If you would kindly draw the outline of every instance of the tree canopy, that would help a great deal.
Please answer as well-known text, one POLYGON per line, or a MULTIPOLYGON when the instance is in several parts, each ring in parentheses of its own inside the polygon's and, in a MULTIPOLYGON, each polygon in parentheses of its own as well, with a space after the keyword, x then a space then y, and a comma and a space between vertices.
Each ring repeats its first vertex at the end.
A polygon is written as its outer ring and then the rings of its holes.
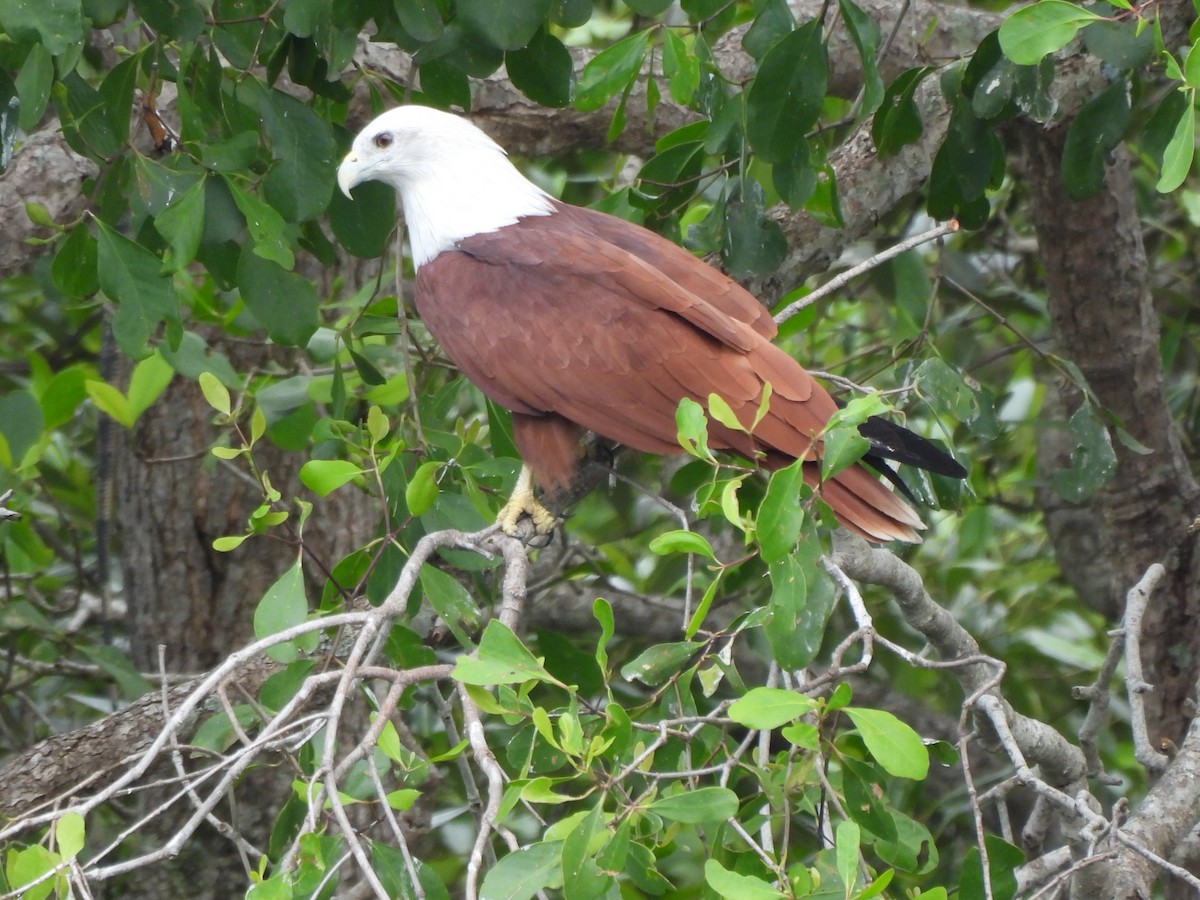
POLYGON ((1189 454, 1199 436, 1193 296, 1200 206, 1192 172, 1200 68, 1193 3, 1041 0, 1001 14, 992 3, 779 0, 48 0, 0 4, 0 643, 0 897, 730 897, 1096 897, 1193 896, 1200 885, 1200 734, 1193 725, 1200 668, 1199 505, 1189 454), (391 188, 365 183, 348 200, 336 188, 336 165, 371 116, 402 102, 458 110, 483 128, 550 194, 646 224, 743 282, 776 315, 782 347, 823 378, 845 406, 824 435, 826 476, 863 455, 858 426, 871 414, 892 417, 942 445, 970 470, 966 481, 903 471, 930 527, 920 547, 877 548, 841 532, 795 465, 774 472, 707 449, 708 421, 745 429, 717 396, 679 406, 679 456, 653 459, 596 442, 555 539, 535 548, 491 527, 519 467, 509 419, 457 373, 408 308, 412 269, 391 188))

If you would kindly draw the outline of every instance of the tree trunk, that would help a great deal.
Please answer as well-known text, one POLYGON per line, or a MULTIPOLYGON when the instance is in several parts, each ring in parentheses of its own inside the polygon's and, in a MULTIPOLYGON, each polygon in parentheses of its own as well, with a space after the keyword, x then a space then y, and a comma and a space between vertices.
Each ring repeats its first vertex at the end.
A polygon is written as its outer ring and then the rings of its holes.
MULTIPOLYGON (((235 648, 253 639, 253 612, 266 590, 297 559, 298 546, 274 538, 255 537, 228 554, 213 551, 214 538, 244 532, 249 514, 261 503, 261 491, 240 460, 221 462, 208 452, 220 435, 196 382, 177 377, 162 397, 124 438, 115 458, 116 512, 121 544, 121 567, 129 609, 128 632, 134 663, 142 670, 157 671, 162 645, 167 672, 201 672, 213 667, 235 648)), ((109 897, 216 900, 240 894, 247 882, 244 863, 235 846, 210 826, 203 826, 178 858, 138 872, 129 882, 109 886, 109 897)), ((303 534, 306 547, 329 567, 369 539, 376 522, 367 497, 349 488, 317 500, 300 486, 297 475, 306 454, 280 451, 265 438, 254 447, 254 460, 286 498, 301 495, 317 504, 303 534)), ((265 850, 275 815, 290 789, 291 770, 284 767, 250 771, 234 792, 241 802, 223 804, 215 811, 254 846, 265 850)), ((185 801, 156 816, 146 830, 146 844, 157 847, 190 811, 185 801)), ((262 346, 226 347, 236 371, 251 371, 267 354, 262 346)), ((148 813, 178 789, 174 784, 140 793, 140 814, 148 813)), ((324 579, 305 559, 310 600, 324 579)))

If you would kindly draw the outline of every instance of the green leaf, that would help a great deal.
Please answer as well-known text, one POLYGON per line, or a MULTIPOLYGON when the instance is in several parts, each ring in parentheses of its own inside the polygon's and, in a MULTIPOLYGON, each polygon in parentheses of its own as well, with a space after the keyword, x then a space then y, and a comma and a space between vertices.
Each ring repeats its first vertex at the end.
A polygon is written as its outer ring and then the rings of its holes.
POLYGON ((453 673, 454 678, 466 684, 484 686, 539 681, 562 686, 509 628, 494 618, 488 623, 475 655, 459 657, 453 673))
MULTIPOLYGON (((41 845, 36 844, 19 850, 14 847, 6 851, 5 865, 6 887, 19 888, 37 880, 54 868, 62 861, 59 854, 51 852, 41 845)), ((25 900, 42 900, 53 891, 57 891, 57 896, 68 896, 66 872, 62 872, 57 876, 44 880, 38 885, 23 891, 17 890, 15 894, 25 900)))
POLYGON ((787 896, 760 878, 749 875, 738 873, 727 869, 714 859, 709 858, 705 863, 704 870, 705 880, 709 887, 725 900, 775 900, 787 896))
POLYGON ((663 72, 668 81, 670 95, 675 102, 681 105, 686 105, 690 103, 695 94, 700 82, 700 67, 699 60, 694 54, 689 53, 683 40, 670 28, 665 28, 663 32, 662 57, 663 72))
POLYGON ((771 616, 763 627, 777 661, 786 668, 803 668, 813 660, 820 648, 828 618, 833 608, 835 596, 827 575, 819 566, 820 546, 802 541, 793 552, 783 559, 769 566, 772 593, 768 609, 771 616))
MULTIPOLYGON (((274 583, 270 586, 258 604, 254 614, 254 631, 256 638, 263 639, 304 622, 308 614, 308 606, 301 563, 299 559, 274 583)), ((278 662, 291 663, 297 659, 301 650, 310 650, 315 648, 318 638, 315 631, 298 640, 273 646, 266 651, 267 655, 278 662)))
POLYGON ((199 385, 207 403, 218 412, 229 415, 232 409, 230 393, 223 383, 214 375, 210 372, 204 371, 198 377, 199 385))
POLYGON ((765 56, 747 98, 747 136, 754 151, 762 160, 772 163, 783 162, 791 158, 796 146, 816 123, 822 108, 828 77, 828 59, 820 22, 815 20, 801 26, 777 43, 765 56))
POLYGON ((760 506, 756 524, 756 533, 763 560, 769 564, 780 562, 795 548, 805 517, 804 509, 799 501, 804 482, 804 460, 797 461, 772 473, 766 493, 760 506))
POLYGON ((58 251, 51 266, 51 277, 56 287, 72 299, 81 299, 95 293, 99 288, 97 243, 90 233, 87 226, 81 223, 70 230, 58 251))
POLYGON ((649 648, 621 668, 621 676, 627 680, 638 680, 649 686, 655 686, 662 683, 679 672, 684 665, 692 661, 693 657, 706 646, 703 642, 678 642, 655 645, 649 648))
POLYGON ((731 274, 738 276, 765 275, 776 271, 787 255, 787 241, 778 222, 766 217, 763 191, 756 181, 748 181, 745 192, 729 202, 726 207, 724 260, 731 274))
POLYGON ((1109 481, 1116 469, 1117 461, 1110 434, 1104 424, 1096 415, 1090 404, 1084 403, 1071 417, 1069 424, 1070 430, 1076 442, 1072 455, 1070 468, 1053 473, 1053 483, 1056 491, 1065 499, 1075 503, 1085 502, 1109 481))
POLYGON ((513 84, 532 100, 541 105, 551 107, 565 107, 570 103, 573 66, 570 53, 558 38, 541 28, 523 49, 509 51, 506 55, 506 69, 513 84))
POLYGON ((890 712, 874 709, 851 707, 845 707, 844 712, 852 720, 872 757, 891 775, 916 780, 923 780, 928 773, 929 755, 920 737, 913 729, 890 712))
POLYGON ((363 474, 364 470, 356 464, 347 460, 310 460, 301 467, 299 474, 300 482, 318 495, 323 497, 350 481, 363 474))
POLYGON ((226 178, 225 182, 239 210, 245 219, 247 229, 252 240, 254 254, 271 261, 288 270, 294 269, 295 261, 294 254, 286 234, 286 224, 280 213, 267 203, 241 189, 232 179, 226 178))
POLYGON ((1062 174, 1064 187, 1071 199, 1080 200, 1093 195, 1103 186, 1106 166, 1129 125, 1131 112, 1128 81, 1119 79, 1082 107, 1071 123, 1063 149, 1062 174))
POLYGON ((311 280, 284 269, 276 262, 243 248, 237 268, 238 287, 249 311, 266 329, 271 339, 281 345, 303 347, 316 332, 320 324, 318 313, 319 303, 316 288, 311 280))
POLYGON ((698 824, 722 822, 736 815, 738 808, 738 797, 733 791, 722 787, 703 787, 698 789, 659 798, 650 804, 649 811, 666 819, 686 824, 698 824))
POLYGON ((761 62, 766 53, 792 32, 795 26, 795 19, 786 0, 766 0, 761 6, 753 22, 746 32, 742 42, 743 47, 757 62, 761 62))
POLYGON ((581 74, 576 90, 574 106, 583 111, 593 111, 603 106, 616 94, 626 89, 638 77, 647 48, 651 32, 645 29, 625 38, 602 51, 590 60, 581 74))
POLYGON ((601 871, 594 857, 596 839, 604 840, 608 837, 604 828, 603 801, 594 805, 564 841, 562 855, 563 890, 564 900, 597 900, 605 896, 612 881, 612 876, 601 871))
POLYGON ((550 841, 527 845, 505 856, 489 869, 480 887, 480 900, 530 900, 543 890, 561 885, 562 879, 561 865, 563 841, 550 841))
POLYGON ((147 342, 164 319, 178 323, 178 301, 172 281, 161 273, 161 263, 154 254, 115 231, 103 222, 99 222, 98 253, 98 275, 100 288, 119 306, 112 320, 113 335, 119 347, 132 357, 139 359, 149 354, 147 342))
POLYGON ((111 417, 125 428, 131 428, 135 422, 135 417, 127 398, 117 388, 102 381, 94 380, 89 380, 85 384, 88 397, 98 409, 111 417))
POLYGON ((309 105, 278 90, 262 90, 257 99, 257 108, 270 145, 274 163, 263 184, 263 194, 268 203, 288 222, 301 222, 314 218, 326 209, 335 190, 336 172, 335 158, 336 146, 330 124, 310 109, 309 105))
MULTIPOLYGON (((15 87, 20 100, 19 125, 22 130, 29 132, 35 129, 45 114, 54 78, 54 64, 51 55, 42 43, 34 43, 15 77, 15 87)), ((0 147, 0 171, 4 171, 8 159, 4 147, 0 147)), ((7 147, 7 123, 0 128, 4 133, 0 141, 7 147)))
POLYGON ((431 459, 421 464, 413 475, 405 489, 405 497, 406 505, 411 515, 418 517, 432 509, 439 495, 439 487, 436 479, 439 472, 443 467, 443 463, 431 459))
POLYGON ((1039 62, 1043 57, 1060 49, 1071 41, 1082 26, 1101 20, 1100 16, 1066 0, 1041 0, 1036 3, 1018 10, 1008 17, 1001 26, 999 33, 1000 45, 1006 56, 1018 65, 1032 65, 1039 62))
POLYGON ((687 453, 698 458, 711 461, 714 457, 707 447, 708 424, 703 407, 697 402, 685 397, 680 401, 676 411, 677 440, 687 453))
POLYGON ((979 849, 972 845, 964 857, 956 900, 982 900, 986 897, 1016 897, 1019 889, 1016 873, 1025 859, 1025 854, 1018 848, 1008 843, 998 836, 988 834, 984 837, 988 856, 989 879, 992 891, 985 891, 979 849))
POLYGON ((214 539, 212 545, 214 550, 218 552, 230 552, 238 548, 247 539, 252 535, 246 534, 241 535, 224 536, 214 539))
POLYGON ((161 354, 156 352, 136 364, 131 374, 128 392, 128 404, 134 420, 141 416, 162 394, 169 385, 175 374, 173 367, 165 360, 161 354))
POLYGON ((661 555, 668 555, 674 553, 684 553, 697 554, 715 560, 715 555, 710 544, 704 536, 692 531, 678 530, 672 530, 656 536, 648 545, 651 552, 661 555))
POLYGON ((1155 188, 1161 193, 1170 193, 1180 187, 1190 173, 1195 153, 1196 110, 1190 96, 1189 101, 1182 105, 1181 114, 1163 152, 1160 176, 1155 188))
POLYGON ((813 699, 794 691, 775 688, 759 687, 751 690, 732 704, 728 712, 730 718, 746 727, 758 730, 770 730, 790 722, 815 709, 818 704, 813 699))
POLYGON ((67 812, 54 823, 54 831, 58 852, 63 859, 71 859, 76 857, 85 845, 85 824, 83 816, 76 812, 67 812))
POLYGON ((50 430, 57 429, 71 420, 78 410, 81 403, 87 398, 86 380, 92 369, 76 364, 58 371, 45 387, 38 398, 46 429, 50 430))
POLYGON ((825 436, 821 461, 821 475, 823 480, 828 480, 860 460, 870 450, 870 442, 858 432, 857 426, 844 425, 828 431, 825 436))
POLYGON ((12 458, 11 463, 13 467, 19 466, 26 453, 38 443, 44 431, 44 417, 41 407, 35 397, 28 390, 13 390, 0 395, 0 435, 3 435, 12 458))
POLYGON ((169 244, 163 262, 164 273, 179 271, 194 260, 204 232, 205 214, 205 180, 203 176, 155 217, 154 224, 156 229, 169 244))
POLYGON ((879 26, 852 0, 839 0, 839 7, 852 41, 857 49, 863 68, 864 85, 861 105, 863 114, 869 114, 875 111, 882 101, 884 90, 882 81, 876 63, 876 56, 881 36, 879 26))
POLYGON ((835 834, 835 850, 837 870, 843 884, 847 897, 851 896, 857 884, 859 851, 861 840, 861 832, 859 826, 851 820, 843 820, 838 823, 835 834))
POLYGON ((896 155, 904 146, 916 142, 924 131, 920 114, 914 98, 916 90, 925 77, 936 70, 931 67, 922 67, 908 70, 896 78, 886 90, 880 105, 874 116, 871 127, 872 139, 881 157, 885 158, 896 155))
POLYGON ((0 28, 15 40, 41 44, 50 55, 59 56, 71 46, 83 40, 85 29, 80 0, 11 0, 0 5, 0 28))
POLYGON ((512 3, 505 0, 457 0, 456 6, 459 19, 494 46, 504 50, 515 50, 524 47, 529 43, 548 16, 551 0, 525 0, 519 3, 512 3))
POLYGON ((347 198, 339 191, 334 191, 328 210, 329 223, 335 237, 348 252, 362 258, 376 258, 382 256, 394 235, 396 227, 396 196, 393 188, 381 182, 372 181, 361 184, 354 189, 354 200, 347 198))
POLYGON ((432 566, 425 565, 421 570, 420 581, 426 600, 463 646, 470 648, 473 644, 470 633, 479 627, 480 613, 471 596, 456 578, 432 566))

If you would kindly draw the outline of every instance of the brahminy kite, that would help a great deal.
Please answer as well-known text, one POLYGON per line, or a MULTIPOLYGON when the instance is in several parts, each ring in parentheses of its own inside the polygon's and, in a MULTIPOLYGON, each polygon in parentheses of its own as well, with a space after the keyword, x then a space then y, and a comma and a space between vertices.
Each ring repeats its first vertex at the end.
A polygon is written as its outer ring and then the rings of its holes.
MULTIPOLYGON (((338 184, 347 197, 358 183, 377 179, 395 188, 402 204, 416 272, 415 307, 426 326, 458 368, 492 400, 511 411, 514 440, 524 463, 515 490, 497 519, 507 534, 517 533, 520 518, 528 514, 539 534, 552 530, 557 520, 535 497, 535 482, 549 499, 570 486, 580 461, 581 440, 587 431, 638 450, 663 454, 680 453, 675 411, 684 397, 705 404, 712 393, 721 396, 747 428, 752 424, 769 383, 769 409, 750 434, 710 421, 708 442, 711 449, 729 450, 774 469, 803 457, 806 476, 845 527, 874 541, 919 541, 920 517, 866 468, 858 464, 820 482, 821 432, 839 407, 800 364, 772 343, 777 327, 765 307, 737 283, 662 236, 616 217, 560 202, 524 177, 492 138, 462 117, 412 104, 380 114, 357 137, 338 170, 338 184)), ((891 475, 883 459, 894 459, 957 478, 966 474, 957 462, 922 438, 883 419, 871 419, 861 429, 873 446, 865 461, 891 475)))

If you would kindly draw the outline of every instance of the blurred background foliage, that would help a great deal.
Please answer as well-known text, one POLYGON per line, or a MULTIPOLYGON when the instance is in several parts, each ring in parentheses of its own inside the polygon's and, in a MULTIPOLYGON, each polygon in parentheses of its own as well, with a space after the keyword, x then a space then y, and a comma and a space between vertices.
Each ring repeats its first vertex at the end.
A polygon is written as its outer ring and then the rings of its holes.
MULTIPOLYGON (((596 205, 661 231, 747 280, 775 273, 789 251, 776 204, 836 227, 844 217, 830 156, 870 117, 879 152, 894 155, 922 135, 913 91, 938 78, 953 118, 924 190, 880 212, 878 225, 837 259, 841 270, 953 214, 965 230, 891 260, 782 324, 782 344, 808 366, 883 392, 908 425, 944 443, 971 471, 964 485, 918 478, 911 487, 931 503, 925 545, 902 550, 932 592, 1006 669, 1005 694, 1019 710, 1073 734, 1085 710, 1066 687, 1090 680, 1105 652, 1113 598, 1079 597, 1061 575, 1041 520, 1045 504, 1082 503, 1110 479, 1120 427, 1085 398, 1079 370, 1054 354, 1024 185, 1012 175, 1000 136, 1012 116, 1053 117, 1053 66, 1011 62, 993 35, 938 64, 884 79, 874 61, 888 35, 850 0, 830 6, 827 21, 798 20, 783 1, 363 0, 49 0, 0 8, 0 165, 10 167, 32 134, 58 128, 73 152, 95 164, 70 218, 55 220, 32 182, 24 214, 41 227, 23 266, 0 279, 0 489, 21 520, 0 522, 0 750, 11 754, 141 696, 149 684, 131 660, 121 550, 157 536, 132 530, 113 499, 113 457, 173 381, 207 397, 217 451, 195 453, 198 470, 247 483, 245 507, 215 553, 251 553, 264 541, 304 547, 313 604, 335 610, 360 593, 379 603, 417 538, 445 527, 475 532, 491 521, 518 467, 505 417, 453 372, 417 321, 399 318, 411 263, 396 257, 395 205, 388 189, 365 184, 350 202, 335 190, 335 164, 368 116, 403 101, 471 109, 500 66, 531 104, 604 114, 608 140, 517 160, 535 181, 570 202, 596 205), (372 539, 342 558, 304 544, 304 505, 339 490, 369 497, 372 539), (827 36, 849 34, 863 72, 856 95, 830 95, 827 36), (736 28, 752 62, 740 78, 722 72, 715 49, 736 28), (686 124, 650 140, 639 132, 665 102, 691 111, 686 124), (262 448, 309 460, 295 483, 273 483, 262 448), (363 60, 364 35, 412 63, 393 74, 363 60), (1066 435, 1069 463, 1047 469, 1042 438, 1066 435), (569 47, 590 51, 581 69, 569 47)), ((1193 108, 1165 89, 1153 29, 1118 16, 1084 37, 1117 73, 1077 121, 1079 149, 1063 168, 1071 192, 1095 190, 1096 168, 1122 140, 1133 155, 1158 310, 1171 411, 1189 451, 1200 427, 1191 296, 1200 195, 1187 184, 1162 192, 1177 134, 1193 108)), ((649 552, 651 539, 680 527, 658 495, 685 509, 712 473, 708 462, 620 456, 619 472, 570 511, 567 542, 542 551, 536 594, 551 599, 564 584, 593 596, 680 597, 688 571, 681 554, 649 552)), ((972 834, 963 786, 946 777, 928 791, 891 780, 887 808, 929 826, 941 852, 932 875, 912 865, 903 883, 954 886, 972 834)), ((962 698, 937 674, 882 654, 863 681, 875 686, 868 704, 896 710, 924 735, 952 739, 962 698)), ((492 563, 450 551, 421 581, 421 595, 469 647, 494 589, 492 563)), ((556 626, 550 613, 524 639, 554 675, 596 702, 606 690, 594 632, 556 626)), ((450 885, 471 835, 460 786, 445 776, 422 857, 450 885)), ((772 604, 768 566, 751 557, 722 571, 716 608, 742 613, 772 604)), ((654 893, 656 867, 681 886, 696 884, 705 853, 685 827, 646 861, 637 890, 654 893)), ((756 547, 715 503, 698 526, 722 561, 754 556, 756 547)), ((405 716, 426 757, 450 750, 437 710, 418 694, 405 716)), ((613 672, 646 651, 648 636, 620 629, 606 654, 613 672)), ((1141 778, 1119 728, 1103 744, 1106 762, 1130 782, 1141 778)), ((840 605, 812 637, 826 652, 855 626, 840 605)), ((416 625, 397 634, 396 664, 433 657, 416 625)), ((629 709, 654 706, 652 686, 627 679, 607 685, 629 709)), ((910 633, 885 602, 867 595, 879 629, 900 639, 910 633)), ((778 309, 814 288, 816 278, 766 293, 778 309)), ((765 483, 748 479, 739 491, 743 511, 753 517, 765 483)), ((511 733, 513 767, 535 735, 498 718, 511 733)), ((816 834, 797 836, 797 860, 816 861, 816 834)), ((510 826, 527 839, 543 826, 518 814, 510 826)), ((698 599, 716 576, 701 564, 693 584, 698 599)), ((982 16, 999 4, 970 4, 982 16)))

